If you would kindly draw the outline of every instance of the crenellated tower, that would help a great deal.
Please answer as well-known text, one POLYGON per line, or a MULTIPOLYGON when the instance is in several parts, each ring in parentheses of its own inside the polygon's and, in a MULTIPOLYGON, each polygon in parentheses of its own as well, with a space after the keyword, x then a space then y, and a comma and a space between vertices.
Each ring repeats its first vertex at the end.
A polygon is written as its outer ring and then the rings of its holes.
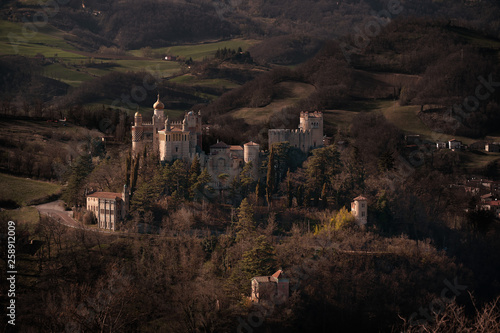
POLYGON ((273 143, 284 142, 289 142, 291 146, 299 149, 306 153, 315 148, 323 146, 323 113, 316 111, 314 112, 300 112, 300 119, 299 128, 294 130, 292 129, 270 129, 268 133, 268 138, 269 148, 273 143))

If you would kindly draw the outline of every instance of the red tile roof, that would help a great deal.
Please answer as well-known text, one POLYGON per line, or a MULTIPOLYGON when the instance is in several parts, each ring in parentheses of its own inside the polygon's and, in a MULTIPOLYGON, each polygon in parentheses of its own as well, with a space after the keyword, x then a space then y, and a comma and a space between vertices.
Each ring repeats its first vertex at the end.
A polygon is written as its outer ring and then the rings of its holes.
POLYGON ((89 197, 93 197, 107 199, 114 199, 118 198, 121 199, 122 195, 121 193, 107 192, 96 192, 86 196, 89 197))
POLYGON ((356 201, 366 201, 368 200, 364 197, 360 195, 360 196, 357 197, 352 200, 356 201))
POLYGON ((277 271, 271 276, 277 279, 283 278, 284 277, 283 272, 282 270, 279 270, 277 271))

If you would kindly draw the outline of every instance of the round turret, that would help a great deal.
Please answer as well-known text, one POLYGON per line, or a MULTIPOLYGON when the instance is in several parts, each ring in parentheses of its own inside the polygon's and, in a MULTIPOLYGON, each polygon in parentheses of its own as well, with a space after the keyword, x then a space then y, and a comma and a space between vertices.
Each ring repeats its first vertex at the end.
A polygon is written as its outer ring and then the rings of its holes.
POLYGON ((136 112, 134 118, 135 116, 135 126, 142 126, 142 115, 138 112, 136 112))

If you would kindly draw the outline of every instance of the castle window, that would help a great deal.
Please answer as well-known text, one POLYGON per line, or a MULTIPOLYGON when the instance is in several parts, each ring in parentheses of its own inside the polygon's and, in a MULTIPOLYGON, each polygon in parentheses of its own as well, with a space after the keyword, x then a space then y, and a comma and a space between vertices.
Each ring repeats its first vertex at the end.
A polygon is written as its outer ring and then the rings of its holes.
POLYGON ((361 215, 363 217, 365 217, 365 212, 362 212, 361 215))
POLYGON ((177 148, 176 146, 175 151, 178 152, 178 147, 177 148))

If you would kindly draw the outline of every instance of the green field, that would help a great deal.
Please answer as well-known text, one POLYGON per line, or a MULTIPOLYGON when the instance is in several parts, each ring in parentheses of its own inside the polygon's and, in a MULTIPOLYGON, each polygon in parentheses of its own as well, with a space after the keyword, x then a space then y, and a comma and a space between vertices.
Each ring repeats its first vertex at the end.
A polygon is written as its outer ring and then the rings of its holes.
MULTIPOLYGON (((165 55, 169 55, 181 57, 187 59, 191 58, 197 61, 202 60, 207 57, 213 57, 215 52, 219 49, 227 48, 234 49, 241 47, 243 51, 246 51, 249 47, 258 43, 258 40, 236 39, 231 40, 193 45, 183 45, 151 49, 156 53, 161 53, 165 55)), ((134 50, 129 52, 136 56, 142 57, 143 55, 142 50, 134 50)))
POLYGON ((201 79, 189 74, 185 74, 187 75, 178 76, 169 80, 170 82, 192 86, 198 86, 211 87, 228 89, 232 89, 240 86, 240 85, 231 81, 224 79, 201 79))
MULTIPOLYGON (((114 71, 149 71, 162 78, 167 78, 179 72, 181 68, 181 62, 167 61, 160 59, 151 59, 143 58, 142 50, 131 50, 124 56, 102 56, 96 53, 92 54, 81 52, 64 38, 72 35, 48 25, 40 28, 35 32, 26 29, 26 25, 22 23, 0 20, 0 31, 4 32, 0 36, 0 55, 17 54, 30 57, 41 55, 47 58, 54 58, 57 62, 44 67, 43 75, 66 83, 74 87, 78 87, 81 83, 114 71), (117 66, 103 69, 94 68, 85 66, 89 61, 113 63, 117 66)), ((235 49, 241 47, 244 51, 259 41, 254 40, 235 39, 219 42, 205 43, 197 45, 183 45, 153 49, 155 53, 174 55, 184 58, 192 58, 196 60, 201 60, 206 57, 212 57, 217 49, 225 47, 235 49)), ((212 87, 221 87, 229 89, 239 86, 235 83, 225 80, 196 80, 185 78, 173 82, 212 87)))
POLYGON ((0 211, 0 221, 7 221, 11 220, 17 223, 35 223, 39 222, 39 215, 38 210, 34 207, 23 207, 21 208, 12 210, 8 210, 0 211))
POLYGON ((33 200, 39 200, 54 194, 60 193, 62 187, 59 185, 51 183, 33 180, 25 178, 16 177, 0 173, 0 182, 2 186, 0 189, 0 200, 14 200, 18 205, 23 206, 30 204, 33 200))
POLYGON ((29 56, 33 56, 39 53, 47 57, 54 57, 57 53, 57 57, 66 60, 85 59, 85 57, 69 51, 78 51, 71 44, 64 40, 65 33, 52 27, 47 25, 37 31, 28 30, 23 23, 17 23, 0 20, 0 29, 2 33, 0 36, 0 53, 5 54, 19 54, 29 56))
POLYGON ((408 134, 419 134, 423 137, 431 141, 447 141, 453 138, 461 141, 465 144, 470 144, 478 140, 475 140, 470 138, 434 132, 418 118, 418 113, 420 110, 420 106, 410 105, 412 106, 400 106, 398 102, 394 101, 386 101, 380 103, 379 109, 389 121, 408 134))

